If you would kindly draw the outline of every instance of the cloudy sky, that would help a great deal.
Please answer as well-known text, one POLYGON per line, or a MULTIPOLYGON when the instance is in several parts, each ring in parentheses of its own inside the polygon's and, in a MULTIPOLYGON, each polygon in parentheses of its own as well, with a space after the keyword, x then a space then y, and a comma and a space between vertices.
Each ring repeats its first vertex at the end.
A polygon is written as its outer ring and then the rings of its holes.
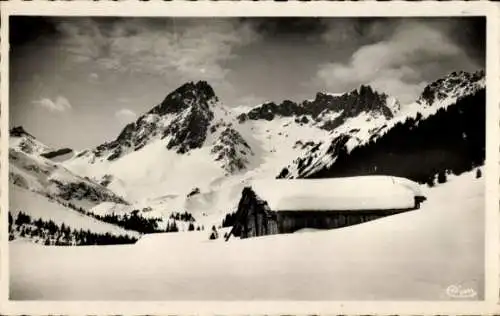
POLYGON ((361 84, 370 84, 377 89, 395 96, 403 103, 413 101, 427 83, 455 70, 474 71, 485 67, 485 21, 480 18, 381 18, 377 19, 321 18, 148 18, 10 17, 10 114, 11 126, 20 125, 49 145, 84 149, 115 138, 123 126, 161 101, 169 92, 188 81, 207 80, 214 88, 221 101, 229 106, 254 105, 267 100, 279 102, 285 99, 299 101, 313 97, 318 91, 341 92, 357 88, 361 84))

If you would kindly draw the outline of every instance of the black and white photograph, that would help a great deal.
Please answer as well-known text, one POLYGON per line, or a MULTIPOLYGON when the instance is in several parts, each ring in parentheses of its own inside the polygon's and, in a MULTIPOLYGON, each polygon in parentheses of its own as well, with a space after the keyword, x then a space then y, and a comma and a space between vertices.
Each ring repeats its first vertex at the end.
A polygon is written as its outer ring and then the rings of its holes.
MULTIPOLYGON (((489 163, 488 116, 497 103, 492 105, 487 76, 498 77, 493 66, 487 66, 488 44, 488 15, 412 16, 182 16, 66 15, 62 12, 54 15, 8 15, 8 104, 2 104, 2 115, 8 119, 5 176, 8 218, 8 301, 416 301, 481 302, 487 298, 487 182, 489 163)), ((498 137, 498 122, 491 133, 498 137)))

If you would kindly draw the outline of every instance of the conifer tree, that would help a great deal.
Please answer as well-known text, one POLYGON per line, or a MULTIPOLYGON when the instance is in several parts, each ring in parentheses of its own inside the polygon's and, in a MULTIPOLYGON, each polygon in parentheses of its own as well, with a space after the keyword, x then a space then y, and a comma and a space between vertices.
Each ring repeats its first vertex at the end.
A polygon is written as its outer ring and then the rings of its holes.
POLYGON ((211 233, 209 237, 210 240, 214 240, 218 238, 218 233, 216 228, 214 224, 212 227, 212 229, 211 233))
POLYGON ((438 183, 442 184, 446 182, 447 180, 446 172, 444 171, 442 171, 438 173, 438 180, 437 178, 438 183))

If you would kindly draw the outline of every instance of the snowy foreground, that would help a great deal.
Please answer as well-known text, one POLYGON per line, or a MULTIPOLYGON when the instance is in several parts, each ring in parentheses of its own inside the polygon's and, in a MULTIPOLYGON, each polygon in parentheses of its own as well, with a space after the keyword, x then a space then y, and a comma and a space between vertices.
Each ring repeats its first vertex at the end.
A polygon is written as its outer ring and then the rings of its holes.
POLYGON ((424 189, 427 199, 421 209, 342 229, 323 231, 306 230, 290 235, 269 236, 244 240, 237 239, 208 241, 208 231, 148 235, 134 245, 65 247, 48 247, 19 241, 10 243, 10 295, 13 300, 278 300, 445 300, 452 299, 446 290, 453 285, 471 288, 478 294, 470 299, 482 299, 484 294, 484 178, 475 179, 472 172, 432 189, 424 189))

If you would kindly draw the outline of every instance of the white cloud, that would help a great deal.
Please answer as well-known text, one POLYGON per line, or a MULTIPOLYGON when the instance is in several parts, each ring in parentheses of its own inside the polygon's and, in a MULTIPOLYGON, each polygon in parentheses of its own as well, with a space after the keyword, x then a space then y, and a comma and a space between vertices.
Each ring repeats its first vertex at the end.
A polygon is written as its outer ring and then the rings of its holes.
POLYGON ((58 96, 55 100, 52 100, 48 98, 41 98, 43 99, 33 101, 33 104, 40 107, 48 110, 51 111, 63 112, 71 109, 72 107, 68 99, 62 96, 58 96))
POLYGON ((95 82, 97 82, 99 78, 99 75, 96 73, 90 73, 89 76, 90 81, 95 82))
POLYGON ((124 123, 128 123, 136 119, 137 115, 135 112, 129 109, 122 108, 116 112, 115 111, 115 116, 119 121, 124 123))
MULTIPOLYGON (((451 63, 459 61, 462 65, 467 63, 468 58, 462 50, 450 40, 446 34, 440 28, 417 22, 403 22, 391 25, 394 29, 388 36, 374 43, 362 46, 354 52, 347 63, 332 62, 321 65, 316 77, 328 87, 339 88, 352 88, 360 84, 370 84, 376 89, 383 91, 398 98, 403 102, 411 102, 416 98, 426 84, 424 73, 440 63, 451 63)), ((379 36, 382 32, 373 32, 379 36)))
POLYGON ((220 81, 224 79, 228 71, 223 63, 234 57, 233 53, 234 49, 248 44, 258 39, 258 35, 250 24, 245 24, 232 19, 194 19, 164 20, 164 24, 143 20, 134 19, 120 20, 112 24, 105 25, 90 19, 59 23, 59 29, 64 36, 59 46, 72 54, 74 62, 92 62, 105 69, 131 73, 144 73, 176 78, 180 81, 187 80, 203 80, 220 81))

